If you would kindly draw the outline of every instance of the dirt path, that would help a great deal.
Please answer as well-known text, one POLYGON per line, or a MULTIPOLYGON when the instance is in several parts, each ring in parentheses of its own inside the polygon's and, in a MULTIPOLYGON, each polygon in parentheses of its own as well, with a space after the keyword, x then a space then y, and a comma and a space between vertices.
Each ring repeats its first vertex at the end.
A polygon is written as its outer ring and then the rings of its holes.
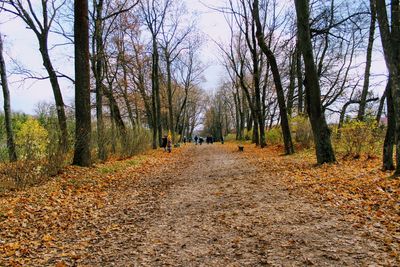
POLYGON ((107 208, 100 211, 95 222, 99 230, 96 237, 91 239, 87 257, 77 261, 78 265, 101 266, 308 266, 372 266, 391 265, 385 261, 388 257, 374 240, 369 240, 366 233, 359 229, 353 229, 336 210, 318 206, 299 196, 292 195, 284 186, 280 180, 260 172, 238 153, 230 151, 219 145, 188 147, 182 164, 174 166, 173 170, 142 179, 137 186, 118 193, 110 202, 107 208))

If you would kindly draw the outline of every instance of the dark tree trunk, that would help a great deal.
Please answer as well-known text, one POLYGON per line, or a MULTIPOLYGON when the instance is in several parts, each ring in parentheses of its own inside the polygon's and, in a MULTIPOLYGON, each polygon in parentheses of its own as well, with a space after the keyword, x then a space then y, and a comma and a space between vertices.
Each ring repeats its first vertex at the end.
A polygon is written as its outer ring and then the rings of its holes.
POLYGON ((296 56, 297 52, 295 50, 291 55, 290 65, 289 80, 289 84, 287 96, 287 112, 289 117, 292 117, 293 113, 294 99, 295 83, 296 77, 296 56))
POLYGON ((123 55, 124 59, 122 64, 123 76, 123 80, 122 93, 125 104, 128 112, 128 116, 131 123, 132 127, 135 127, 136 124, 131 105, 129 100, 128 91, 128 85, 127 68, 126 66, 127 62, 125 62, 125 55, 123 55))
POLYGON ((266 44, 264 39, 264 35, 262 31, 262 27, 259 16, 258 5, 258 0, 253 1, 253 16, 255 20, 257 28, 256 34, 259 45, 262 51, 266 56, 268 60, 271 67, 271 72, 272 72, 276 90, 278 100, 279 108, 281 119, 281 124, 282 132, 284 140, 285 152, 287 154, 293 154, 294 152, 290 129, 285 100, 284 91, 282 85, 281 78, 275 56, 271 50, 266 44))
POLYGON ((3 53, 3 41, 0 33, 0 67, 1 83, 3 91, 4 112, 5 120, 5 124, 7 139, 7 146, 9 158, 11 162, 17 161, 16 146, 15 147, 14 135, 11 122, 11 114, 10 99, 10 95, 7 78, 6 67, 4 58, 3 53))
POLYGON ((152 50, 153 48, 152 63, 152 102, 153 124, 154 122, 153 129, 153 149, 157 149, 157 141, 160 147, 162 143, 162 136, 161 113, 161 102, 160 98, 159 77, 159 57, 157 41, 155 36, 153 36, 153 45, 152 50))
POLYGON ((96 6, 96 16, 94 34, 94 38, 95 44, 93 44, 93 49, 95 49, 93 57, 94 57, 92 69, 93 69, 95 80, 96 102, 96 114, 97 132, 97 136, 98 158, 103 161, 107 159, 107 152, 105 146, 104 126, 103 115, 103 70, 104 58, 103 33, 102 29, 103 25, 102 20, 103 4, 103 0, 99 0, 96 6))
POLYGON ((41 36, 41 39, 39 40, 40 46, 40 50, 42 57, 43 61, 43 65, 48 73, 54 96, 57 112, 58 118, 58 122, 60 129, 60 145, 61 151, 66 152, 68 149, 68 139, 67 122, 65 112, 65 107, 60 87, 58 81, 57 75, 51 62, 50 57, 48 52, 47 41, 47 36, 41 36))
POLYGON ((112 104, 110 98, 109 101, 110 116, 111 128, 111 150, 114 155, 116 152, 116 138, 115 129, 114 112, 112 108, 111 109, 112 104))
POLYGON ((109 86, 107 90, 104 87, 104 92, 106 97, 109 99, 111 114, 112 115, 118 129, 119 133, 122 137, 123 139, 126 138, 127 131, 126 128, 125 124, 122 118, 121 113, 116 100, 112 92, 113 84, 109 82, 109 86))
POLYGON ((157 149, 157 139, 158 119, 159 121, 158 115, 159 115, 158 111, 156 98, 158 82, 158 63, 157 59, 158 55, 157 49, 157 43, 155 37, 153 37, 153 41, 152 68, 152 119, 152 147, 153 149, 157 149))
MULTIPOLYGON (((399 53, 400 35, 399 0, 391 0, 391 16, 392 22, 390 28, 386 7, 386 1, 381 0, 376 2, 376 6, 377 18, 378 19, 381 36, 381 40, 384 52, 385 60, 389 73, 391 90, 390 94, 392 98, 393 104, 395 127, 396 161, 396 167, 395 176, 400 176, 400 63, 399 53)), ((389 103, 389 92, 387 98, 389 103)))
POLYGON ((246 123, 247 121, 246 126, 247 132, 250 132, 252 130, 253 126, 253 116, 251 115, 251 111, 249 111, 249 113, 246 118, 246 123))
POLYGON ((390 89, 388 89, 389 85, 389 80, 388 80, 385 91, 380 99, 379 105, 376 116, 376 121, 379 125, 380 123, 385 101, 387 97, 388 91, 390 94, 390 89))
POLYGON ((368 44, 367 48, 366 63, 364 75, 364 83, 361 95, 359 108, 357 117, 359 121, 363 121, 364 119, 365 112, 366 106, 366 102, 369 88, 370 72, 372 60, 372 55, 374 39, 375 31, 376 17, 375 0, 370 0, 371 18, 368 44))
POLYGON ((233 93, 233 97, 235 106, 235 122, 236 136, 236 140, 241 140, 240 119, 240 113, 239 109, 240 109, 238 101, 238 95, 235 93, 233 93))
POLYGON ((395 142, 395 130, 396 126, 394 110, 393 103, 393 98, 390 92, 391 90, 391 86, 390 77, 389 80, 386 90, 387 98, 387 129, 384 142, 383 149, 383 170, 393 170, 395 169, 393 159, 393 149, 395 142))
POLYGON ((169 53, 165 52, 166 61, 167 75, 167 87, 168 107, 168 130, 172 132, 172 138, 173 144, 175 141, 174 120, 173 115, 173 108, 172 83, 171 64, 171 57, 169 53))
POLYGON ((260 145, 259 130, 258 120, 256 119, 252 119, 254 120, 253 125, 253 131, 252 142, 255 143, 256 146, 260 145))
POLYGON ((317 70, 315 65, 310 33, 309 18, 309 1, 305 0, 295 0, 297 20, 299 39, 304 61, 306 74, 306 86, 305 86, 309 115, 313 133, 317 159, 318 164, 328 163, 332 163, 336 161, 330 138, 331 133, 326 122, 325 116, 322 109, 320 88, 317 70))
POLYGON ((301 56, 301 51, 299 41, 297 41, 296 46, 296 74, 297 78, 298 94, 298 115, 302 115, 304 112, 304 106, 303 101, 304 97, 303 86, 302 65, 301 56))
POLYGON ((75 141, 75 147, 73 165, 86 166, 86 167, 91 165, 90 145, 91 141, 91 125, 90 102, 90 78, 89 55, 89 47, 88 0, 75 0, 74 5, 74 25, 75 47, 75 104, 76 108, 75 115, 76 122, 75 141))

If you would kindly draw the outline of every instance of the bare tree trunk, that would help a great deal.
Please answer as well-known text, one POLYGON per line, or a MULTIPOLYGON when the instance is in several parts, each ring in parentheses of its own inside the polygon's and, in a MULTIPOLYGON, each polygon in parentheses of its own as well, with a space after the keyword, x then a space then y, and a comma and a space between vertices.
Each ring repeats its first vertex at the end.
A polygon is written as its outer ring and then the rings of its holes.
POLYGON ((170 55, 169 55, 167 51, 165 53, 166 60, 167 76, 167 87, 168 107, 168 130, 172 132, 172 142, 175 143, 175 136, 174 123, 173 112, 172 85, 171 63, 170 55))
POLYGON ((11 114, 10 99, 10 95, 7 78, 6 67, 4 58, 3 53, 3 41, 0 33, 0 67, 1 83, 3 91, 4 112, 5 120, 5 125, 7 137, 7 146, 9 158, 11 162, 17 161, 16 146, 15 147, 14 135, 11 122, 11 114))
POLYGON ((256 34, 259 46, 268 59, 269 63, 271 67, 271 72, 272 72, 276 90, 278 101, 281 119, 281 125, 285 148, 285 154, 293 154, 294 152, 290 129, 285 100, 284 93, 281 81, 280 75, 275 56, 265 42, 264 35, 262 31, 262 27, 259 16, 259 1, 255 0, 253 3, 253 17, 255 20, 257 28, 256 34))
POLYGON ((388 80, 385 91, 380 99, 379 105, 376 116, 376 121, 379 125, 380 123, 385 101, 387 97, 387 94, 390 93, 389 84, 390 80, 388 80))
POLYGON ((109 100, 111 112, 119 132, 123 139, 125 138, 126 139, 127 130, 124 122, 122 118, 121 113, 116 100, 112 92, 113 85, 114 84, 110 83, 108 85, 108 89, 104 88, 104 91, 105 95, 109 100))
POLYGON ((384 142, 383 149, 383 170, 393 170, 395 169, 393 159, 393 149, 395 142, 395 130, 396 126, 394 110, 393 103, 393 98, 390 92, 391 90, 391 86, 390 77, 389 80, 386 90, 387 94, 387 129, 384 142))
POLYGON ((157 106, 158 101, 157 100, 156 95, 158 91, 158 60, 157 43, 155 37, 153 37, 153 42, 152 69, 152 121, 152 134, 153 132, 152 141, 152 147, 153 149, 157 149, 157 143, 158 121, 161 119, 157 117, 161 114, 159 114, 157 106))
POLYGON ((91 165, 91 156, 90 152, 91 134, 90 96, 90 78, 89 55, 89 46, 88 1, 86 0, 75 0, 74 5, 74 24, 75 46, 75 104, 76 108, 75 115, 76 122, 75 145, 73 164, 86 167, 91 165))
POLYGON ((125 62, 125 55, 123 55, 124 59, 122 63, 123 76, 123 80, 122 93, 125 104, 128 112, 128 116, 131 123, 132 127, 135 127, 136 124, 131 105, 129 100, 128 93, 128 85, 127 68, 126 66, 127 62, 125 62))
POLYGON ((314 60, 313 50, 311 41, 309 21, 309 0, 295 0, 297 20, 299 39, 304 61, 306 73, 306 85, 305 87, 308 105, 308 112, 313 132, 317 159, 318 164, 331 163, 336 161, 330 138, 331 133, 326 122, 325 116, 322 109, 320 88, 318 75, 314 60))
POLYGON ((93 44, 93 49, 95 49, 93 56, 94 57, 92 69, 93 69, 95 80, 96 102, 96 112, 97 134, 98 158, 103 161, 107 159, 107 152, 105 146, 103 112, 103 74, 104 54, 104 50, 102 28, 103 27, 102 22, 103 0, 99 0, 95 7, 96 11, 95 27, 94 32, 94 37, 95 44, 93 44))
POLYGON ((366 62, 364 78, 364 83, 361 95, 360 103, 357 117, 359 121, 363 121, 364 119, 366 105, 366 101, 368 93, 369 87, 370 72, 372 60, 372 54, 374 39, 375 32, 376 16, 376 10, 374 0, 370 0, 371 18, 369 33, 369 37, 367 49, 366 62))
POLYGON ((296 77, 296 51, 294 51, 290 56, 290 62, 289 81, 289 85, 287 95, 287 112, 289 117, 292 117, 293 112, 294 100, 295 83, 296 77))
POLYGON ((66 152, 68 149, 68 135, 66 118, 65 111, 65 107, 60 87, 58 81, 57 75, 51 62, 48 50, 47 43, 47 36, 45 37, 42 36, 40 40, 40 50, 42 57, 43 61, 43 65, 47 71, 49 76, 50 82, 52 86, 57 111, 59 127, 60 127, 60 143, 61 151, 66 152))
MULTIPOLYGON (((400 176, 400 63, 399 47, 400 43, 400 27, 399 0, 395 0, 391 1, 391 12, 392 10, 391 19, 392 19, 391 28, 389 26, 389 22, 386 9, 386 1, 382 0, 376 2, 376 11, 381 35, 381 39, 384 52, 385 60, 390 75, 391 91, 391 96, 393 101, 393 105, 395 126, 396 160, 396 165, 395 176, 400 176)), ((389 101, 389 93, 388 95, 388 103, 389 101)))
POLYGON ((297 41, 296 46, 296 74, 297 78, 298 94, 298 115, 302 115, 304 113, 303 96, 304 98, 303 85, 302 66, 301 55, 301 51, 299 41, 297 41))
POLYGON ((116 138, 115 129, 114 112, 112 108, 111 109, 112 104, 110 98, 109 101, 110 116, 111 130, 111 150, 114 155, 116 152, 116 138))

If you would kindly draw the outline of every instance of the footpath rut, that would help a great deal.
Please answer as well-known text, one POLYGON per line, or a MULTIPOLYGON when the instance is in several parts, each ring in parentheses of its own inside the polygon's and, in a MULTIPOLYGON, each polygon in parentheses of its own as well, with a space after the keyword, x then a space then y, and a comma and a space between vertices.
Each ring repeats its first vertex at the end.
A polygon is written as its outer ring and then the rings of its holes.
POLYGON ((99 231, 99 235, 90 242, 88 257, 79 260, 78 265, 93 266, 309 266, 390 266, 386 261, 388 257, 378 243, 369 239, 363 229, 354 229, 337 210, 315 204, 301 196, 291 194, 280 180, 260 171, 238 152, 231 151, 222 145, 213 145, 191 146, 185 149, 183 162, 170 167, 162 167, 162 170, 142 179, 139 183, 114 197, 93 223, 110 231, 99 231))

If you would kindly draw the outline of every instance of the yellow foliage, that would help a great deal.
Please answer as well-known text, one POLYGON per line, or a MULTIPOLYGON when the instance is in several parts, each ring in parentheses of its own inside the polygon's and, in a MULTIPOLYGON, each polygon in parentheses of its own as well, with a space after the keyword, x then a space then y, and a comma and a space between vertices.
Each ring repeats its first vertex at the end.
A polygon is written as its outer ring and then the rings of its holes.
POLYGON ((382 130, 375 121, 371 121, 363 122, 365 121, 351 120, 353 121, 346 122, 340 130, 340 134, 339 145, 344 149, 346 154, 359 157, 363 152, 369 155, 373 155, 376 154, 377 143, 383 140, 383 132, 382 130))
POLYGON ((31 118, 24 122, 21 126, 20 130, 16 134, 16 143, 19 149, 19 154, 21 158, 29 160, 38 159, 45 156, 46 150, 49 142, 48 137, 48 133, 45 128, 41 126, 37 120, 31 118))

